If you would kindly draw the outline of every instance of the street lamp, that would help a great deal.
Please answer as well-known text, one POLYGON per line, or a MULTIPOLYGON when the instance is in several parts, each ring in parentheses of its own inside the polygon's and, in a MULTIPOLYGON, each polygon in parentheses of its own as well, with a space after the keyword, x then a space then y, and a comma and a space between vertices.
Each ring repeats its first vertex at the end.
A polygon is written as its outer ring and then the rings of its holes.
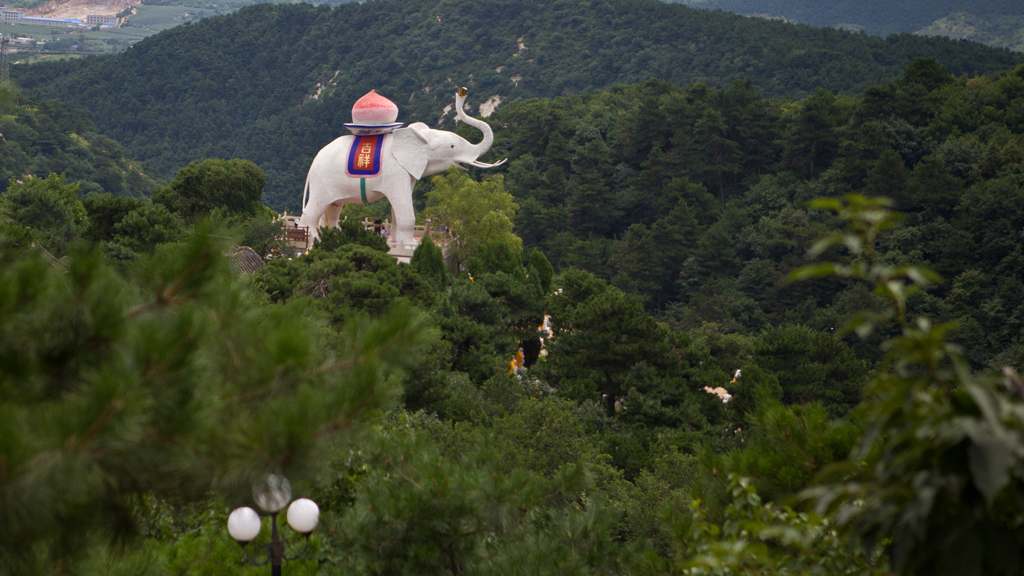
POLYGON ((245 546, 260 533, 261 521, 259 514, 250 507, 240 507, 231 512, 228 519, 228 532, 241 545, 243 552, 243 560, 254 566, 263 566, 271 564, 271 576, 280 576, 282 560, 294 560, 302 556, 308 549, 310 535, 318 523, 319 517, 319 509, 316 503, 306 498, 300 498, 288 504, 291 499, 291 487, 287 479, 270 474, 264 484, 255 486, 253 492, 254 499, 260 508, 270 515, 272 527, 271 542, 266 544, 267 558, 260 563, 246 553, 245 546), (284 543, 279 536, 276 520, 277 514, 287 506, 286 520, 292 529, 305 537, 305 546, 299 553, 291 557, 284 555, 284 543))

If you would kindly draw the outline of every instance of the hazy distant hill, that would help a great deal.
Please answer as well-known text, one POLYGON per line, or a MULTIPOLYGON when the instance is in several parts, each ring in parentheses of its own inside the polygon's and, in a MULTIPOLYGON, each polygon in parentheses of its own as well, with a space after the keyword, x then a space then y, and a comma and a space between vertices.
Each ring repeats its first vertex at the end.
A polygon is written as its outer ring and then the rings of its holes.
POLYGON ((1024 4, 1018 0, 860 0, 853 2, 846 0, 671 0, 694 7, 723 10, 743 14, 783 17, 791 21, 817 26, 857 25, 872 34, 886 34, 916 31, 927 26, 936 20, 957 12, 968 12, 974 14, 1024 14, 1024 4))
POLYGON ((1024 60, 1024 55, 951 40, 900 35, 884 39, 832 29, 798 26, 648 0, 387 0, 330 7, 307 5, 259 5, 162 32, 117 55, 33 66, 12 71, 19 85, 38 97, 53 98, 92 110, 102 131, 126 145, 131 153, 169 175, 192 160, 208 157, 246 157, 268 172, 268 189, 263 198, 276 208, 297 208, 306 169, 317 149, 345 131, 352 103, 373 87, 399 104, 401 121, 451 122, 441 111, 452 102, 456 85, 470 87, 470 104, 582 93, 656 77, 681 85, 700 82, 719 87, 749 77, 764 95, 802 97, 817 87, 854 93, 897 76, 915 56, 934 56, 953 74, 975 74, 1011 68, 1024 60))
POLYGON ((786 19, 791 22, 823 27, 840 27, 880 35, 904 32, 912 33, 920 31, 930 32, 947 31, 961 33, 952 35, 959 38, 968 32, 970 39, 993 46, 1024 50, 1024 3, 1019 0, 860 0, 853 2, 846 0, 666 0, 700 8, 719 9, 740 14, 786 19), (951 28, 949 23, 936 22, 956 15, 973 20, 967 27, 951 28))
POLYGON ((1024 13, 1012 15, 1001 15, 997 14, 983 15, 973 14, 966 12, 957 12, 935 21, 917 33, 943 35, 954 38, 965 38, 991 46, 1006 48, 1020 52, 1024 52, 1024 13))
MULTIPOLYGON (((129 5, 136 6, 142 5, 151 6, 180 6, 208 10, 212 12, 224 13, 236 10, 242 7, 260 3, 295 3, 287 0, 139 0, 132 0, 129 5)), ((49 5, 83 4, 96 5, 116 3, 108 0, 4 0, 3 5, 9 8, 28 9, 49 5)), ((356 0, 317 0, 317 4, 336 5, 356 0)))

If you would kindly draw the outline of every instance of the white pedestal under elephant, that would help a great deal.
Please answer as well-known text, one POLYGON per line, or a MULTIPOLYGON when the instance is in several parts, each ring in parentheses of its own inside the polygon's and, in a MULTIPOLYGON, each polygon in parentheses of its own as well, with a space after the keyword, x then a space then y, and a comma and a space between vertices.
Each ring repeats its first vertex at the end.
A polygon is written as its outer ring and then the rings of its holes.
POLYGON ((356 136, 342 136, 321 149, 313 161, 306 180, 300 226, 309 226, 314 239, 317 235, 320 226, 337 227, 343 205, 350 203, 368 203, 387 197, 395 215, 390 241, 398 246, 415 244, 413 233, 415 218, 412 195, 414 185, 421 178, 443 172, 453 166, 471 165, 482 168, 490 168, 504 164, 504 160, 489 165, 476 159, 488 151, 493 141, 492 129, 486 123, 468 116, 463 110, 465 92, 463 88, 456 97, 456 111, 461 120, 483 131, 483 140, 478 144, 473 144, 452 132, 433 129, 420 122, 387 133, 371 153, 380 157, 379 174, 363 178, 352 174, 348 163, 356 136))

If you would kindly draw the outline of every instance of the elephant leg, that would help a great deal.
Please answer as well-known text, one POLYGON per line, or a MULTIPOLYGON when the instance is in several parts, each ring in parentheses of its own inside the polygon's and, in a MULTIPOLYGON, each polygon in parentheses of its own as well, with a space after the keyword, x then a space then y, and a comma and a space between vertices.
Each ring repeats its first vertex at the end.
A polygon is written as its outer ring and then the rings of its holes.
POLYGON ((393 217, 391 241, 397 245, 415 245, 414 235, 415 215, 412 199, 412 186, 416 181, 410 181, 409 185, 403 190, 397 194, 389 194, 393 217))
POLYGON ((328 206, 323 216, 324 224, 322 224, 328 228, 337 228, 340 219, 340 215, 344 205, 343 203, 337 202, 328 206))
POLYGON ((299 221, 299 225, 305 227, 309 227, 310 241, 311 242, 319 237, 318 231, 325 213, 326 209, 320 207, 318 203, 310 202, 303 211, 299 221))

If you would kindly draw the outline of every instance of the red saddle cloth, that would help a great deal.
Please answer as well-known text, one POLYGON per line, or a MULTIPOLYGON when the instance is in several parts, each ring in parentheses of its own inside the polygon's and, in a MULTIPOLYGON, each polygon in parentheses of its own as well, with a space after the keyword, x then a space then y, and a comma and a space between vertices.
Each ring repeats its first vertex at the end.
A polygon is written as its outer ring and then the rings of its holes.
POLYGON ((381 170, 381 158, 385 134, 368 136, 356 136, 351 148, 346 166, 347 176, 361 178, 372 178, 378 176, 381 170))

